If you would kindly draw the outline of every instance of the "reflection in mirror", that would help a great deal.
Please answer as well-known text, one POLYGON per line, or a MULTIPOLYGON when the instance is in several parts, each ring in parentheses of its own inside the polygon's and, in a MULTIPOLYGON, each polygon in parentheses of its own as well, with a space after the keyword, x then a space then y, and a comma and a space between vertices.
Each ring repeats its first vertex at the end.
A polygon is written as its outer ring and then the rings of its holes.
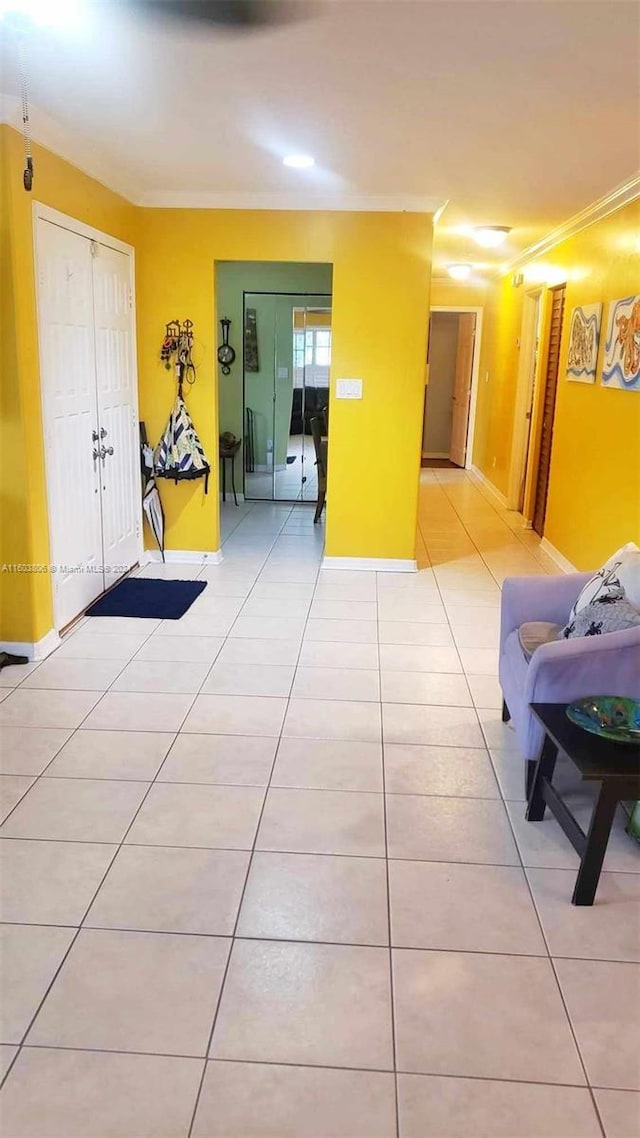
POLYGON ((331 349, 331 297, 327 295, 244 293, 244 312, 245 498, 250 499, 317 502, 318 478, 311 420, 317 416, 326 459, 331 349))
POLYGON ((299 459, 302 470, 302 481, 299 498, 304 501, 317 501, 318 483, 316 459, 312 429, 312 418, 319 417, 321 434, 325 442, 328 434, 329 380, 331 357, 331 307, 307 306, 295 308, 293 312, 293 400, 289 436, 289 447, 290 471, 299 459))

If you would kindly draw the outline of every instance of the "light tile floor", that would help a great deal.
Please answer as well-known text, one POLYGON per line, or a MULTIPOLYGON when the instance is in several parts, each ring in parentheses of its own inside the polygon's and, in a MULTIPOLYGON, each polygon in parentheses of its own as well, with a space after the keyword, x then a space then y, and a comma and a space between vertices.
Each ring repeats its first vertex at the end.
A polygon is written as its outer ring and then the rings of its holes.
MULTIPOLYGON (((151 566, 147 575, 206 578, 209 586, 181 622, 84 619, 46 663, 1 673, 3 918, 2 1119, 5 1138, 489 1138, 631 1138, 639 1132, 640 855, 618 819, 594 908, 576 909, 569 903, 577 858, 552 818, 534 827, 523 820, 522 766, 511 729, 501 723, 496 651, 501 582, 506 574, 555 571, 532 534, 463 471, 422 472, 417 575, 322 571, 323 534, 306 507, 246 503, 224 508, 224 562, 218 566, 151 566)), ((559 770, 580 811, 590 800, 559 770)))

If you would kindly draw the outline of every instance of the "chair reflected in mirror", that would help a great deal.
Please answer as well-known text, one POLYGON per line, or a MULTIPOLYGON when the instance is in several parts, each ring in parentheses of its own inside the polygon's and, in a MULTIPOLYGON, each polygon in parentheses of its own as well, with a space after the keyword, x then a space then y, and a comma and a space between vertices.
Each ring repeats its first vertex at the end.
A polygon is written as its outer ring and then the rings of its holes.
POLYGON ((318 487, 317 503, 314 518, 314 524, 319 521, 325 504, 326 495, 328 438, 323 435, 323 430, 327 430, 326 417, 324 413, 311 418, 310 423, 316 458, 317 477, 318 487))

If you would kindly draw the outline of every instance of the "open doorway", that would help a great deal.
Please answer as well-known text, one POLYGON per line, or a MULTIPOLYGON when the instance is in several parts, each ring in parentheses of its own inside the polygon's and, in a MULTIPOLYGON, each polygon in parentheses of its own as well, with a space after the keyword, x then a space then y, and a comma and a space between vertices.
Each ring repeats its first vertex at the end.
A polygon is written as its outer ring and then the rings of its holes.
POLYGON ((429 342, 429 379, 425 394, 422 453, 424 465, 462 467, 471 465, 473 429, 479 355, 481 309, 433 308, 431 315, 429 342))

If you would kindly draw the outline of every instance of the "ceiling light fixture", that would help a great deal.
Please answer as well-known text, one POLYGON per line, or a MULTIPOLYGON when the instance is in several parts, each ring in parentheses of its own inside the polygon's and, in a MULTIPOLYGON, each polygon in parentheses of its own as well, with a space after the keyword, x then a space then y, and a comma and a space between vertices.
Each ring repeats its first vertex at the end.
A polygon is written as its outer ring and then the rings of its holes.
POLYGON ((469 276, 473 267, 470 263, 455 263, 447 266, 448 272, 451 277, 456 280, 466 280, 469 276))
POLYGON ((487 248, 494 248, 500 246, 505 240, 507 236, 511 231, 511 227, 503 226, 479 226, 473 228, 473 235, 476 242, 481 246, 487 248))
POLYGON ((315 161, 313 157, 309 155, 299 154, 291 154, 293 155, 288 155, 283 158, 283 164, 288 167, 298 169, 309 169, 315 165, 315 161))
POLYGON ((81 16, 82 0, 57 0, 56 4, 48 0, 0 0, 0 20, 4 20, 16 30, 24 30, 33 26, 42 26, 59 27, 70 26, 78 22, 81 16))

